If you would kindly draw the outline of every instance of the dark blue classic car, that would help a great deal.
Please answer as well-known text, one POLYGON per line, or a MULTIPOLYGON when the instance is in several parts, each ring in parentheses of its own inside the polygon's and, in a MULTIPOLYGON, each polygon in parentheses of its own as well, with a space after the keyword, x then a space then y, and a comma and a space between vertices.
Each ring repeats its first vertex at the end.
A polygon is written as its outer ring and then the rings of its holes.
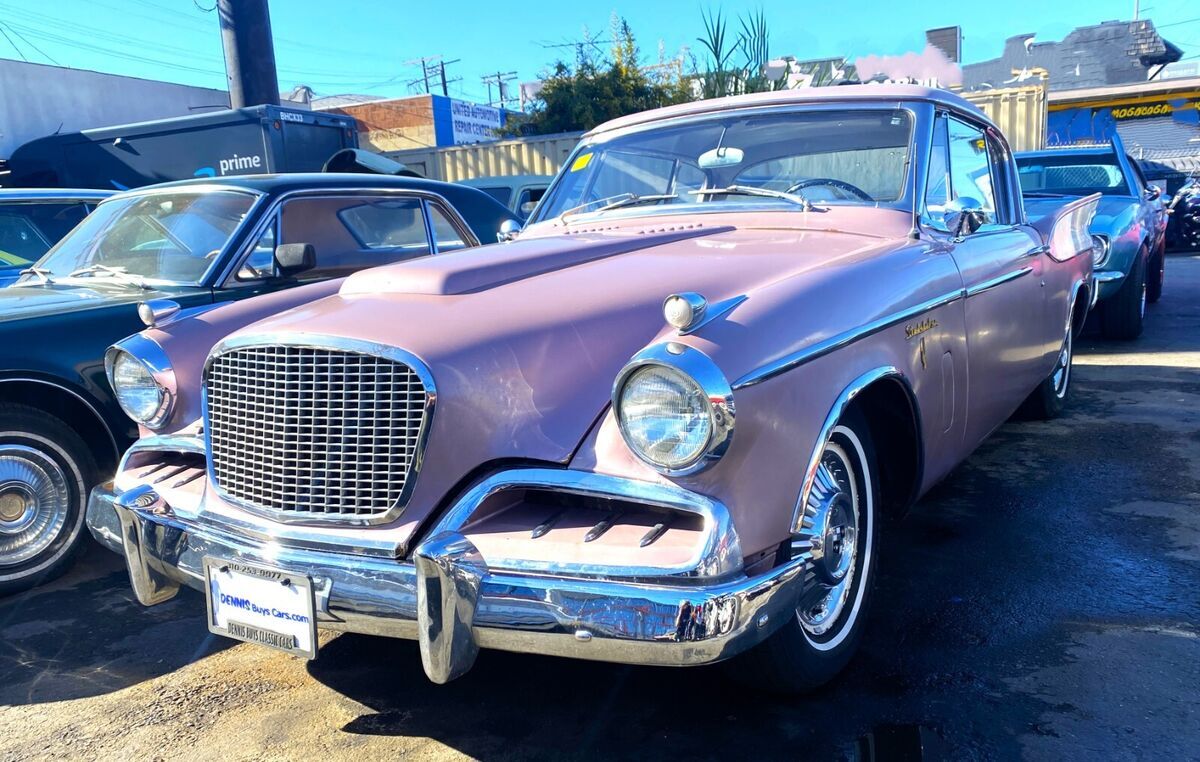
POLYGON ((338 279, 363 268, 497 241, 502 226, 509 230, 516 216, 485 193, 468 187, 412 178, 361 174, 296 174, 230 177, 164 184, 116 195, 104 201, 14 284, 0 289, 0 594, 24 589, 64 569, 83 540, 84 507, 90 488, 115 469, 118 458, 137 435, 134 424, 119 406, 105 377, 104 354, 109 346, 175 309, 200 311, 216 304, 310 284, 263 300, 281 306, 293 293, 314 298, 336 289, 338 279))
POLYGON ((1027 215, 1034 220, 1061 205, 1064 197, 1080 197, 1096 193, 1103 194, 1090 228, 1093 239, 1094 268, 1099 301, 1100 326, 1106 338, 1133 340, 1142 333, 1146 304, 1156 302, 1161 297, 1165 271, 1165 238, 1167 214, 1159 189, 1147 183, 1136 162, 1125 153, 1118 138, 1109 145, 1065 148, 1015 154, 1027 215))
POLYGON ((0 286, 14 282, 20 275, 20 271, 37 261, 59 240, 93 210, 100 201, 112 195, 111 191, 72 189, 0 189, 0 286))

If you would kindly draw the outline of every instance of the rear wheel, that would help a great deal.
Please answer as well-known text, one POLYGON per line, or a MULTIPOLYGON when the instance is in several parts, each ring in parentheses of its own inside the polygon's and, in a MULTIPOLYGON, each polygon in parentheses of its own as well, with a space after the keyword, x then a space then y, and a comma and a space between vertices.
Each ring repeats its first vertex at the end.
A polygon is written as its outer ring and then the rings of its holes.
POLYGON ((1147 298, 1147 250, 1143 247, 1138 253, 1130 270, 1117 294, 1103 303, 1102 328, 1105 338, 1120 340, 1134 340, 1142 334, 1147 298))
POLYGON ((66 570, 85 541, 83 526, 88 487, 96 482, 98 469, 88 447, 79 435, 58 418, 25 405, 3 404, 0 408, 0 595, 21 591, 53 578, 66 570))
POLYGON ((729 664, 733 675, 756 688, 783 693, 805 692, 826 683, 845 667, 859 643, 874 580, 878 541, 876 510, 880 502, 875 453, 863 416, 851 411, 833 432, 822 453, 818 473, 806 507, 806 530, 792 542, 798 552, 811 552, 815 559, 806 579, 806 592, 794 614, 767 640, 729 664))
POLYGON ((1074 328, 1069 320, 1064 339, 1053 370, 1026 399, 1020 411, 1020 417, 1044 420, 1052 419, 1061 414, 1065 407, 1069 396, 1073 356, 1073 340, 1074 328))

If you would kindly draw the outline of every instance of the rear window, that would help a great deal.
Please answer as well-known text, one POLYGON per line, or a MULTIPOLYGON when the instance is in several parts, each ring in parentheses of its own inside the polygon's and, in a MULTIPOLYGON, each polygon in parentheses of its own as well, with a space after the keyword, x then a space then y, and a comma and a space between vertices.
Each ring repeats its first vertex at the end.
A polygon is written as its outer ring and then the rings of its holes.
POLYGON ((490 187, 478 187, 478 189, 489 195, 504 206, 508 207, 511 199, 512 192, 512 188, 501 186, 494 186, 490 187))
POLYGON ((1022 193, 1038 193, 1072 195, 1087 195, 1098 192, 1108 195, 1129 195, 1128 185, 1115 156, 1082 155, 1078 156, 1066 155, 1043 157, 1016 157, 1022 193))

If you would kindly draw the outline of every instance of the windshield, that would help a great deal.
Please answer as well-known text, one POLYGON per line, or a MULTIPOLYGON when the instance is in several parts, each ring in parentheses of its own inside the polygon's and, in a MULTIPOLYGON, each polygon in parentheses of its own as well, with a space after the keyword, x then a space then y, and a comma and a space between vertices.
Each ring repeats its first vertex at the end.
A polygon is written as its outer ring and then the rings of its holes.
POLYGON ((907 111, 893 109, 790 111, 747 116, 724 114, 680 125, 653 128, 582 145, 568 162, 537 214, 540 221, 569 213, 602 211, 602 207, 627 208, 633 204, 676 205, 749 204, 802 208, 781 195, 795 194, 818 206, 839 205, 895 206, 904 198, 912 123, 907 111), (774 191, 773 195, 746 192, 747 188, 774 191), (730 193, 712 193, 717 189, 729 189, 730 193))
POLYGON ((119 198, 103 203, 36 264, 37 273, 26 275, 22 282, 43 278, 57 282, 63 279, 82 279, 126 284, 161 285, 199 285, 255 202, 256 196, 244 192, 207 190, 194 192, 163 192, 119 198))
POLYGON ((1107 195, 1131 195, 1115 154, 1104 155, 1088 154, 1082 155, 1038 156, 1016 157, 1022 192, 1027 194, 1088 195, 1098 192, 1107 195))

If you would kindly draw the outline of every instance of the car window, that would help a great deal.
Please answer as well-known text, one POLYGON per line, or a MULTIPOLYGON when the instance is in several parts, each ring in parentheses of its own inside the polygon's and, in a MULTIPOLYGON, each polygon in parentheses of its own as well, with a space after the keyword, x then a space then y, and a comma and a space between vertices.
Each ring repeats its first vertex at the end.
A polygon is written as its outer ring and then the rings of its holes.
POLYGON ((276 224, 274 220, 261 235, 237 272, 236 276, 237 280, 257 280, 272 277, 274 273, 274 252, 276 245, 276 224))
POLYGON ((454 224, 436 204, 430 203, 429 208, 431 225, 438 252, 444 252, 465 248, 469 245, 463 240, 463 235, 454 224))
POLYGON ((30 221, 27 217, 19 212, 13 213, 5 209, 0 209, 0 266, 30 265, 43 255, 50 247, 50 243, 46 238, 30 221))
POLYGON ((927 220, 940 225, 941 218, 950 199, 950 183, 947 126, 947 118, 938 118, 935 124, 935 130, 932 143, 925 196, 925 206, 927 213, 927 220))
POLYGON ((416 198, 387 196, 375 197, 354 195, 349 197, 323 196, 294 198, 285 202, 279 212, 278 228, 272 227, 264 232, 238 270, 238 281, 273 276, 273 255, 275 246, 292 243, 310 243, 315 250, 316 267, 299 275, 302 280, 341 276, 360 269, 427 255, 432 253, 421 200, 416 198))
POLYGON ((521 193, 518 200, 518 204, 515 211, 519 214, 526 217, 533 212, 537 204, 545 194, 546 188, 525 188, 521 193))
POLYGON ((1087 195, 1098 192, 1107 195, 1130 195, 1130 190, 1116 157, 1111 152, 1102 155, 1093 153, 1075 154, 1065 153, 1053 155, 1016 156, 1018 176, 1022 192, 1026 194, 1087 195))
POLYGON ((983 131, 951 117, 947 122, 947 131, 950 187, 949 191, 950 199, 955 200, 969 197, 979 202, 982 207, 985 223, 996 223, 998 218, 992 156, 987 138, 983 131))

